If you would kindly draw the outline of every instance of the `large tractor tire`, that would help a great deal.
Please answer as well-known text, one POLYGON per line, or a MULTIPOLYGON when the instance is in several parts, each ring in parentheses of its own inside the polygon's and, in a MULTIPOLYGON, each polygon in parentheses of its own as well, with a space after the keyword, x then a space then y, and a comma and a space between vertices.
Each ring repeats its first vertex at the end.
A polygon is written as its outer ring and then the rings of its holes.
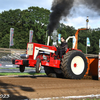
POLYGON ((20 72, 24 72, 25 70, 25 66, 21 65, 20 66, 19 68, 20 72))
POLYGON ((63 73, 58 73, 53 69, 55 68, 49 67, 44 67, 45 72, 48 77, 59 78, 63 78, 64 77, 63 73))
POLYGON ((61 63, 61 68, 65 77, 66 78, 75 79, 79 79, 83 78, 87 70, 87 60, 85 56, 82 52, 74 50, 70 51, 64 55, 64 56, 61 63))
POLYGON ((38 57, 36 65, 36 73, 40 73, 41 69, 41 61, 38 57))

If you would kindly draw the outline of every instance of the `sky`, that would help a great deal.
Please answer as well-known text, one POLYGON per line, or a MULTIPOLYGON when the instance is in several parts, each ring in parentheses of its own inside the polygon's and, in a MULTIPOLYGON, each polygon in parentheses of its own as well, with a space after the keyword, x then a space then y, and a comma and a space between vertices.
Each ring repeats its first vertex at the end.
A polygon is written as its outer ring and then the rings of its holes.
MULTIPOLYGON (((85 6, 80 5, 74 8, 77 10, 73 11, 73 7, 71 10, 69 16, 62 18, 62 20, 60 22, 65 24, 66 25, 72 26, 76 29, 81 28, 85 28, 86 26, 86 19, 88 15, 89 17, 89 28, 96 28, 100 27, 100 18, 98 14, 94 11, 85 7, 85 6)), ((15 10, 15 9, 19 9, 23 10, 28 8, 29 7, 33 6, 37 6, 41 8, 42 7, 46 9, 50 10, 52 5, 53 0, 0 0, 0 13, 2 13, 4 11, 9 11, 10 9, 15 10)))

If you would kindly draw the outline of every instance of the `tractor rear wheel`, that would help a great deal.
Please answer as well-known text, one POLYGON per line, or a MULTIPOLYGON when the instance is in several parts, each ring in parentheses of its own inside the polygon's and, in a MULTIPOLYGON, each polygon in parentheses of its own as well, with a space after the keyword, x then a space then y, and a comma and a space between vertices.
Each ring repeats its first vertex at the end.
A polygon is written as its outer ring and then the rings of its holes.
POLYGON ((24 72, 25 70, 25 66, 21 65, 20 64, 19 70, 20 68, 20 72, 24 72))
POLYGON ((48 77, 59 78, 63 78, 64 77, 63 73, 58 73, 53 69, 55 68, 49 67, 44 67, 45 72, 48 77))
POLYGON ((62 58, 61 68, 65 77, 67 78, 74 79, 79 79, 83 78, 87 70, 87 61, 85 56, 82 52, 74 50, 70 51, 64 55, 63 60, 62 58))

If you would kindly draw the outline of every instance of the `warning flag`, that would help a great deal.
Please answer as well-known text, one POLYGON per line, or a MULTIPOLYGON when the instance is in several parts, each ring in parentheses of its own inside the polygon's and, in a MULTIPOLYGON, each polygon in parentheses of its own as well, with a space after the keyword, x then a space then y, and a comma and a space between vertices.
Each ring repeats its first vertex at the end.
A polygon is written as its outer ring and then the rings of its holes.
POLYGON ((13 40, 14 32, 14 28, 10 28, 10 46, 13 46, 14 45, 13 40))
POLYGON ((90 47, 90 40, 88 36, 87 39, 87 46, 90 47))
POLYGON ((30 30, 29 33, 29 42, 32 42, 33 36, 33 30, 30 30))
POLYGON ((61 34, 58 34, 58 43, 61 44, 61 34))

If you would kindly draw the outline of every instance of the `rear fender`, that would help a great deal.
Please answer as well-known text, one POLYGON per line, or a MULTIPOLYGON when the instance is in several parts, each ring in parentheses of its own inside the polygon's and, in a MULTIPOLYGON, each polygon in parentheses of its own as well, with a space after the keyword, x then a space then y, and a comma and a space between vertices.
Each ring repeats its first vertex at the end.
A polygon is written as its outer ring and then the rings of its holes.
POLYGON ((81 50, 72 48, 68 48, 66 52, 67 53, 68 51, 75 50, 83 52, 81 50))

